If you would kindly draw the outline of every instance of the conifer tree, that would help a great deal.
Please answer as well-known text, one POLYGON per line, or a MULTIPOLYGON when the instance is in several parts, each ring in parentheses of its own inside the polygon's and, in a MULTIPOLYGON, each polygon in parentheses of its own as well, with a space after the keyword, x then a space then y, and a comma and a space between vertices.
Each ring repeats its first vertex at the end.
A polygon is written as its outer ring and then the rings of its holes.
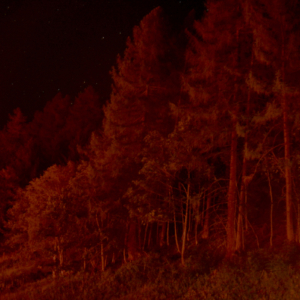
POLYGON ((1 198, 0 205, 0 237, 4 237, 7 232, 6 224, 8 220, 7 212, 12 206, 14 202, 17 190, 19 186, 19 180, 13 168, 8 166, 7 167, 2 169, 0 172, 0 176, 1 180, 0 187, 1 198))
POLYGON ((66 132, 62 129, 64 129, 71 104, 70 98, 69 96, 63 97, 61 93, 58 93, 52 100, 47 103, 42 112, 36 112, 33 120, 30 124, 31 130, 31 134, 35 140, 36 150, 39 154, 41 160, 39 168, 39 173, 56 163, 60 164, 67 162, 68 146, 66 132))
POLYGON ((33 140, 30 134, 30 130, 25 117, 19 108, 17 108, 12 115, 8 115, 10 119, 0 134, 1 144, 1 152, 2 168, 9 167, 13 168, 15 173, 19 178, 19 182, 23 185, 28 183, 32 176, 34 172, 34 168, 33 145, 33 140))
MULTIPOLYGON (((118 180, 119 189, 123 195, 130 186, 130 182, 138 177, 138 172, 141 167, 142 151, 144 144, 144 139, 148 132, 156 130, 165 135, 172 131, 173 124, 172 119, 169 115, 169 101, 176 101, 180 89, 177 57, 176 40, 171 32, 161 8, 159 7, 154 10, 141 21, 140 26, 134 27, 132 40, 128 39, 123 59, 119 56, 117 60, 117 68, 112 69, 113 89, 110 100, 104 108, 104 118, 103 127, 104 135, 109 141, 110 145, 105 153, 106 160, 105 165, 109 162, 111 171, 110 176, 118 180)), ((128 220, 129 223, 138 221, 133 218, 128 220)), ((128 228, 135 228, 129 224, 128 228)))
POLYGON ((271 66, 273 70, 274 86, 273 91, 281 106, 284 138, 285 179, 286 187, 285 191, 286 201, 286 226, 287 240, 291 242, 295 240, 294 225, 292 209, 292 194, 291 149, 291 125, 293 121, 291 117, 293 109, 293 102, 299 81, 294 72, 299 69, 299 17, 299 10, 300 6, 299 1, 289 1, 277 0, 271 3, 267 1, 261 0, 256 2, 252 2, 250 7, 252 16, 251 23, 253 29, 255 44, 254 52, 257 59, 267 65, 271 66))
POLYGON ((190 96, 191 101, 199 106, 204 113, 198 116, 200 119, 209 116, 215 123, 211 122, 211 126, 214 137, 214 141, 215 145, 219 144, 222 148, 226 145, 230 145, 229 162, 230 160, 229 172, 228 205, 227 228, 227 256, 231 257, 236 247, 235 219, 237 196, 238 139, 239 135, 238 130, 241 114, 245 106, 244 100, 246 91, 245 76, 249 62, 249 48, 251 48, 247 41, 248 31, 243 18, 241 1, 236 0, 220 1, 211 0, 207 2, 207 11, 206 15, 202 21, 196 21, 194 25, 195 29, 195 34, 190 37, 191 41, 189 50, 187 53, 187 59, 191 67, 186 82, 186 88, 190 96), (226 127, 227 132, 223 132, 226 127))
POLYGON ((62 130, 64 133, 65 140, 68 144, 68 159, 72 160, 79 159, 79 156, 77 150, 77 146, 83 147, 88 144, 92 132, 96 130, 101 128, 103 117, 103 111, 99 100, 99 96, 94 90, 91 86, 90 86, 81 93, 76 97, 74 102, 71 106, 66 120, 65 126, 62 130))
POLYGON ((167 117, 169 109, 168 101, 174 97, 178 91, 178 82, 179 78, 175 68, 172 64, 175 60, 174 45, 173 38, 166 22, 162 9, 159 7, 154 10, 141 21, 140 26, 134 28, 133 33, 133 39, 128 39, 127 46, 123 59, 119 56, 117 62, 117 69, 113 68, 111 72, 114 83, 110 101, 105 108, 104 131, 105 135, 111 139, 114 146, 119 152, 122 148, 122 153, 128 157, 135 157, 141 149, 143 139, 148 131, 157 130, 164 133, 170 132, 170 121, 167 117))

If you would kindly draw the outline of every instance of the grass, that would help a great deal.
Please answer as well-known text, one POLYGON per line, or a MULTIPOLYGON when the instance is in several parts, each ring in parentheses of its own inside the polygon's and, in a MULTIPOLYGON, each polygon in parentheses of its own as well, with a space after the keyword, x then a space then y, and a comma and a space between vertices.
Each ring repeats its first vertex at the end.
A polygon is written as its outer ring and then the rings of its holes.
MULTIPOLYGON (((121 299, 125 300, 134 299, 226 299, 230 300, 239 299, 255 299, 259 300, 284 299, 299 299, 300 289, 300 252, 298 247, 290 246, 275 252, 264 250, 257 250, 238 256, 230 262, 222 260, 222 255, 214 253, 209 249, 194 248, 187 252, 186 265, 182 267, 179 257, 164 254, 152 253, 133 262, 122 265, 116 270, 109 269, 104 272, 97 273, 93 275, 85 272, 69 273, 59 278, 53 279, 52 276, 32 281, 24 280, 24 284, 17 285, 12 289, 2 288, 1 299, 13 300, 26 299, 49 300, 70 299, 74 300, 79 299, 121 299)), ((12 266, 2 273, 1 282, 14 282, 14 276, 20 279, 20 273, 24 272, 28 277, 29 267, 12 272, 12 266)))

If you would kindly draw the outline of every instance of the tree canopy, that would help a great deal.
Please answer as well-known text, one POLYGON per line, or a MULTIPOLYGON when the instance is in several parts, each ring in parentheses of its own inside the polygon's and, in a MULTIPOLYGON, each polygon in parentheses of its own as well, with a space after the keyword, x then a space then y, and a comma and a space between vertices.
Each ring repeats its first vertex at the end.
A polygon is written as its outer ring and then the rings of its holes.
POLYGON ((300 70, 299 47, 299 1, 277 0, 273 3, 263 0, 207 0, 207 9, 202 19, 189 22, 185 30, 172 27, 162 9, 158 7, 148 14, 134 30, 123 56, 118 56, 111 73, 113 83, 111 97, 102 108, 97 93, 90 86, 73 101, 69 96, 57 95, 29 123, 19 109, 15 110, 6 126, 0 133, 0 176, 1 180, 0 231, 3 237, 2 245, 9 251, 18 251, 27 257, 44 260, 53 267, 54 274, 63 269, 79 268, 104 270, 109 264, 133 260, 151 250, 164 247, 176 248, 184 266, 186 249, 204 240, 216 241, 230 260, 234 254, 258 245, 274 247, 283 241, 300 242, 299 151, 299 92, 300 70), (275 227, 274 222, 282 225, 275 227))

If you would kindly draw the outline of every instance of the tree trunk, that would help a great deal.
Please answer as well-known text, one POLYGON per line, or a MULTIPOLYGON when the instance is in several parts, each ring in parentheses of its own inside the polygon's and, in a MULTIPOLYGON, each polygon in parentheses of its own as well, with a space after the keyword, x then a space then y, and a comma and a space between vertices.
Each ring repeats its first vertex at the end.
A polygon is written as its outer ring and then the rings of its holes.
POLYGON ((146 242, 147 238, 147 234, 148 230, 149 222, 147 222, 145 228, 144 234, 144 238, 142 250, 145 250, 146 242))
POLYGON ((246 185, 246 181, 245 183, 246 177, 246 160, 245 155, 243 159, 242 175, 241 190, 239 199, 238 212, 237 227, 236 246, 236 251, 240 251, 244 250, 244 211, 245 203, 246 185))
POLYGON ((204 192, 202 199, 203 200, 202 203, 201 218, 201 226, 204 227, 204 223, 205 217, 204 218, 205 212, 205 199, 206 193, 204 192))
POLYGON ((281 25, 281 41, 282 45, 281 50, 281 73, 283 85, 281 92, 281 103, 283 114, 283 123, 284 139, 285 161, 285 170, 286 192, 286 225, 287 239, 289 242, 293 242, 295 237, 294 236, 293 222, 292 215, 292 185, 291 162, 291 157, 290 134, 290 129, 288 117, 289 112, 287 100, 287 96, 285 90, 284 83, 285 85, 285 59, 286 61, 285 52, 285 24, 286 24, 284 16, 282 16, 281 25))
MULTIPOLYGON (((245 227, 247 228, 246 206, 247 192, 247 187, 249 183, 247 179, 247 164, 246 153, 248 146, 248 131, 249 126, 250 104, 250 100, 251 92, 249 87, 247 93, 246 116, 246 126, 244 142, 243 164, 242 169, 241 190, 240 194, 238 212, 237 230, 236 245, 236 250, 239 251, 244 250, 245 245, 244 244, 244 239, 245 227)), ((253 52, 251 58, 251 72, 253 65, 253 52)))
POLYGON ((100 247, 101 263, 101 271, 104 272, 105 268, 105 263, 104 250, 103 241, 102 239, 100 243, 100 247))
POLYGON ((198 243, 198 219, 196 219, 195 222, 195 245, 199 244, 198 243))
POLYGON ((207 195, 206 208, 205 218, 204 223, 202 234, 202 238, 204 239, 208 239, 209 235, 209 219, 210 213, 209 211, 210 209, 212 194, 210 190, 207 195))
POLYGON ((166 222, 162 222, 160 234, 159 246, 162 247, 164 244, 166 229, 166 222))
POLYGON ((149 249, 151 244, 152 232, 153 224, 151 221, 150 226, 150 227, 148 239, 148 249, 149 249))
MULTIPOLYGON (((290 129, 288 117, 288 107, 286 94, 284 90, 282 92, 282 101, 281 101, 283 113, 283 123, 284 139, 285 161, 285 170, 286 192, 286 224, 287 240, 292 243, 294 240, 293 217, 292 219, 292 184, 291 163, 291 159, 290 136, 290 129)), ((285 80, 285 68, 283 62, 282 69, 282 77, 283 83, 285 80)), ((282 58, 284 58, 284 46, 283 49, 282 58)))
POLYGON ((124 247, 123 252, 123 258, 125 265, 127 262, 126 253, 126 249, 124 247))
POLYGON ((295 241, 298 243, 300 243, 300 204, 299 195, 298 195, 295 183, 295 181, 293 178, 293 190, 296 198, 297 206, 296 224, 295 241))
POLYGON ((183 229, 182 240, 181 257, 181 261, 182 265, 185 265, 184 260, 184 255, 185 251, 187 234, 188 224, 189 211, 190 191, 190 174, 188 174, 188 183, 186 191, 186 205, 184 217, 183 229))
POLYGON ((142 225, 140 219, 138 222, 138 249, 142 249, 143 248, 142 235, 142 225))
POLYGON ((290 163, 291 163, 290 157, 291 159, 290 148, 290 136, 288 120, 288 116, 286 98, 284 94, 283 105, 284 128, 284 137, 285 159, 285 170, 286 192, 286 220, 287 240, 290 242, 294 241, 294 231, 293 227, 292 208, 292 181, 291 167, 290 163))
POLYGON ((200 214, 200 208, 199 210, 201 203, 201 198, 200 196, 199 202, 197 202, 194 208, 195 212, 195 243, 197 246, 198 242, 198 230, 200 214))
POLYGON ((300 243, 300 204, 299 197, 297 197, 297 208, 298 212, 297 217, 297 229, 298 237, 297 235, 298 241, 296 242, 300 243))
POLYGON ((227 227, 227 246, 226 257, 230 259, 235 251, 235 216, 236 194, 236 180, 237 158, 237 146, 236 119, 234 115, 232 125, 233 126, 231 134, 231 143, 230 166, 230 177, 229 181, 228 200, 228 206, 227 227))
POLYGON ((167 246, 169 246, 170 231, 170 223, 168 220, 167 225, 167 246))
POLYGON ((138 243, 138 233, 137 222, 132 220, 131 220, 129 224, 128 234, 127 243, 128 259, 129 261, 133 261, 139 254, 138 243))
POLYGON ((188 222, 187 237, 187 241, 190 241, 190 234, 192 226, 192 216, 191 218, 192 214, 192 208, 190 204, 189 208, 188 217, 189 215, 188 222))
POLYGON ((178 240, 177 225, 175 210, 175 207, 174 210, 174 224, 175 240, 177 249, 179 253, 181 252, 180 249, 178 240))
POLYGON ((269 190, 270 196, 270 203, 271 201, 270 210, 270 246, 272 249, 273 245, 273 208, 274 204, 273 200, 273 196, 271 182, 269 170, 267 171, 268 177, 269 190))

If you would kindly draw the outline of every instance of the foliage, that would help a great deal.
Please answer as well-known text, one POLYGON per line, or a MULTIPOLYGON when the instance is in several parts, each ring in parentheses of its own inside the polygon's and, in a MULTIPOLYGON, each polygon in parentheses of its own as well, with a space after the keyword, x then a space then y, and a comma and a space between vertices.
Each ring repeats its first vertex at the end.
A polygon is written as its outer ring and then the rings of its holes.
POLYGON ((1 267, 1 289, 12 299, 69 299, 192 299, 297 299, 298 289, 299 247, 291 243, 278 251, 284 240, 285 221, 289 220, 287 235, 290 241, 300 242, 299 153, 299 54, 298 1, 275 1, 274 5, 267 1, 207 0, 207 13, 184 33, 172 28, 161 8, 156 8, 135 27, 123 56, 119 56, 111 73, 113 84, 111 97, 102 111, 97 93, 90 86, 73 101, 59 93, 28 123, 19 109, 15 110, 7 125, 0 133, 0 191, 1 267), (265 251, 271 236, 273 251, 265 251), (245 247, 238 246, 238 237, 244 243, 245 247), (288 207, 281 201, 285 196, 288 207), (254 251, 260 244, 265 248, 254 251), (225 248, 229 255, 224 259, 225 248))

